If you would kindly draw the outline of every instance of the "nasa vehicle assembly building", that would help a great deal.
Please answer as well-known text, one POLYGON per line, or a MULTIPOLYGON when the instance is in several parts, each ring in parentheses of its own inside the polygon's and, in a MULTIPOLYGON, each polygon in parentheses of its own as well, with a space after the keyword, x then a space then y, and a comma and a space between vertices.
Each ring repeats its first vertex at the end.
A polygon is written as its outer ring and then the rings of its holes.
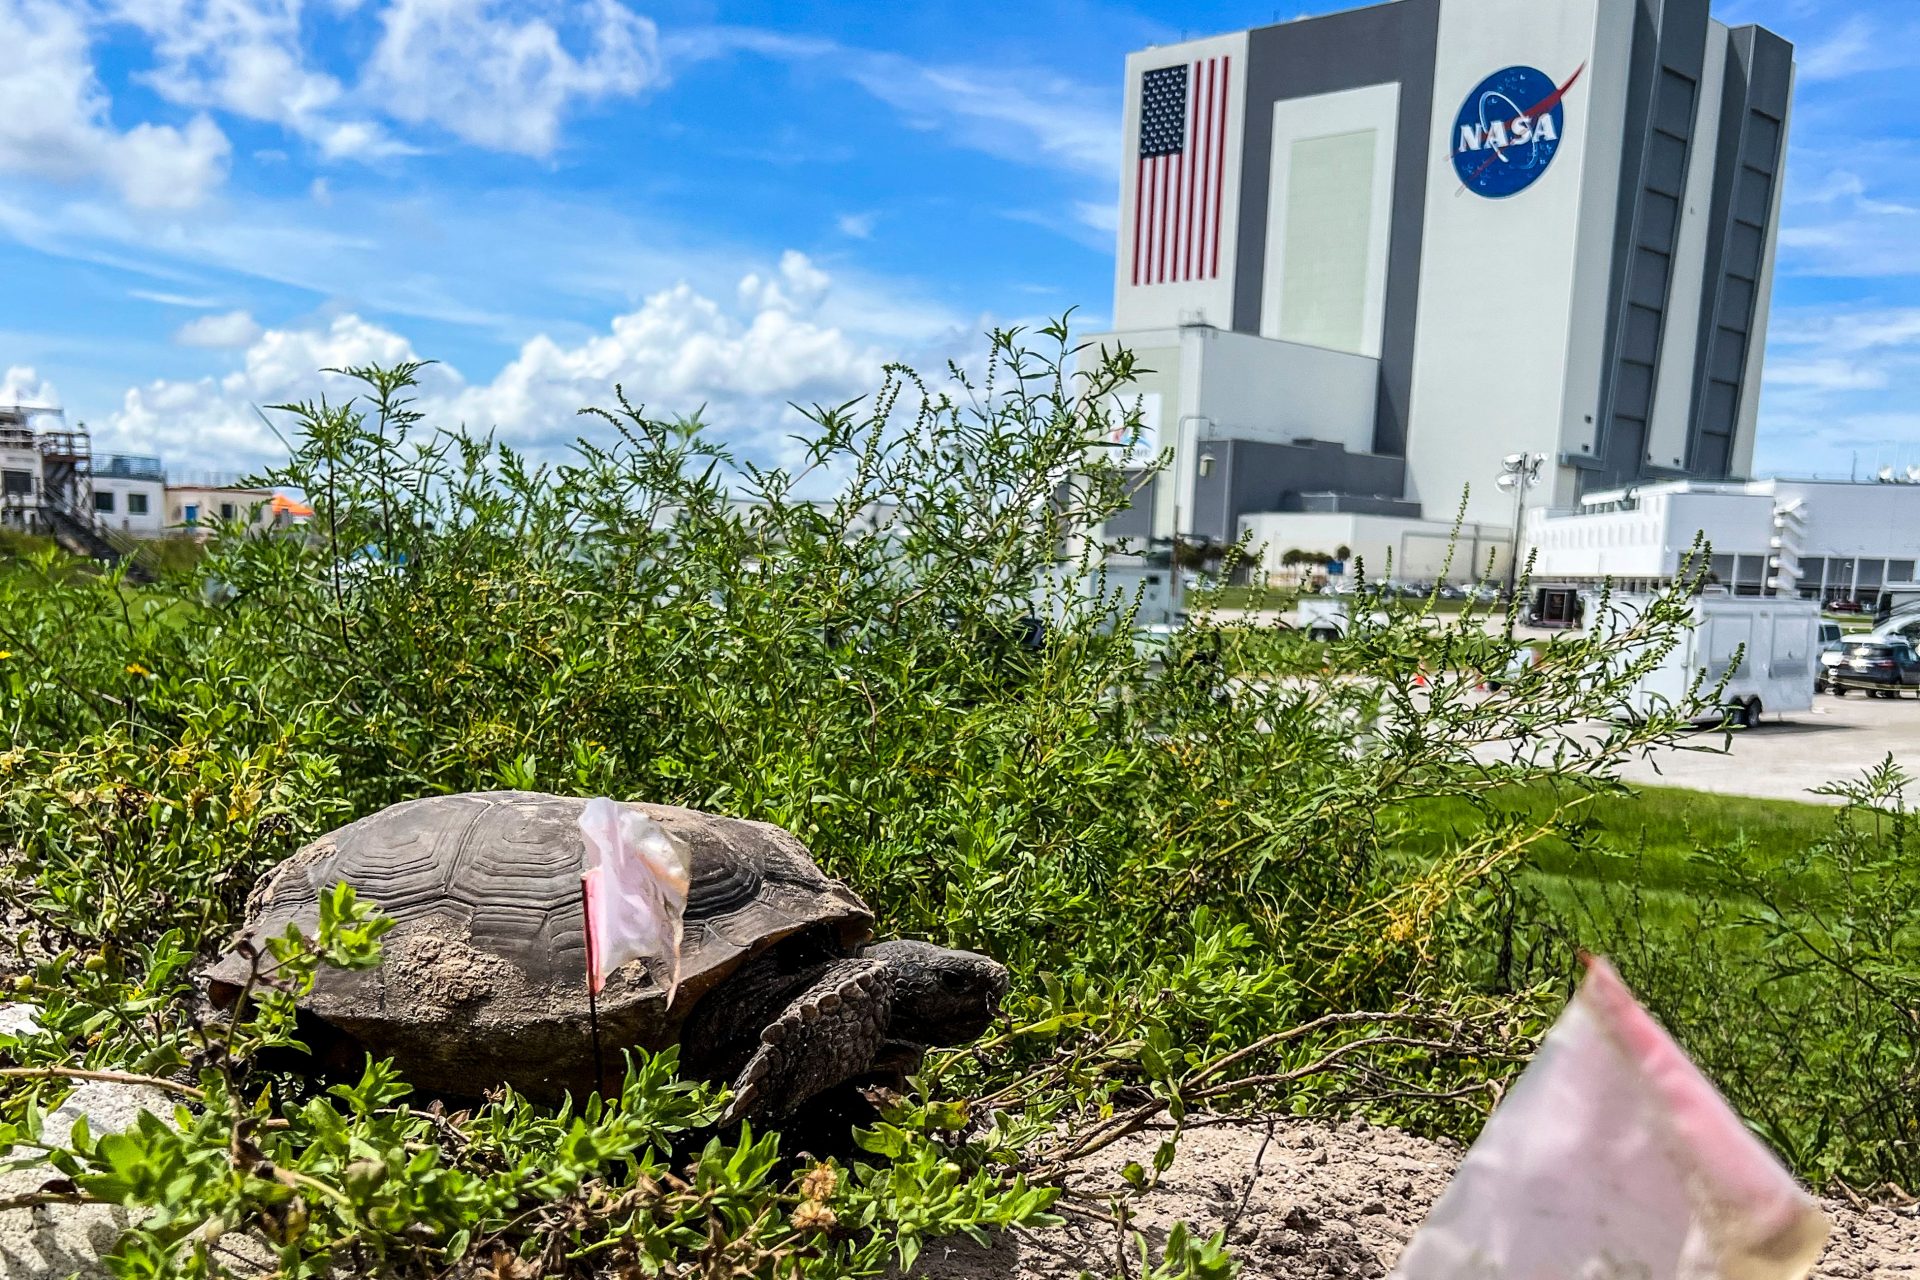
POLYGON ((1181 539, 1230 544, 1248 531, 1275 564, 1285 549, 1354 547, 1374 574, 1435 577, 1465 493, 1462 555, 1504 569, 1518 522, 1514 495, 1495 484, 1511 455, 1541 460, 1529 504, 1559 508, 1648 481, 1744 479, 1751 463, 1794 73, 1792 46, 1759 26, 1730 28, 1710 18, 1705 0, 1396 0, 1383 4, 1147 50, 1128 58, 1113 330, 1089 340, 1133 350, 1143 371, 1122 398, 1141 415, 1136 461, 1170 449, 1167 468, 1140 472, 1134 503, 1105 532, 1144 549, 1181 539))

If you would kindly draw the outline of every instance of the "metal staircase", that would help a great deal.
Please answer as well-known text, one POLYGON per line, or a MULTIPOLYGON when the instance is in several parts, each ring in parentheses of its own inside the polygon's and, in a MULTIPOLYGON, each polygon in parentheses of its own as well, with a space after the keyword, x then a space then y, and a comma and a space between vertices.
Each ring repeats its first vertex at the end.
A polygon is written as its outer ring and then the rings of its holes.
POLYGON ((41 432, 38 437, 42 473, 38 511, 46 528, 60 546, 70 553, 111 567, 124 564, 129 581, 152 583, 154 575, 137 557, 130 542, 115 538, 94 514, 93 465, 90 434, 83 425, 77 428, 41 432))

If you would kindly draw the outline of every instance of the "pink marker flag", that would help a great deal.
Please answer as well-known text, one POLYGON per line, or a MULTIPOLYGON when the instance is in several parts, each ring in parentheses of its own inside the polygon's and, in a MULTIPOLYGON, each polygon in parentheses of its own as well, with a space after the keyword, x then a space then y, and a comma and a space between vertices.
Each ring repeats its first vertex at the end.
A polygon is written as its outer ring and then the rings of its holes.
POLYGON ((1396 1268, 1396 1280, 1580 1280, 1631 1276, 1637 1280, 1801 1280, 1816 1262, 1829 1228, 1817 1205, 1635 998, 1606 960, 1592 959, 1583 984, 1521 1078, 1495 1112, 1396 1268))
POLYGON ((607 975, 626 962, 642 957, 662 959, 667 965, 669 1002, 677 988, 683 920, 690 880, 690 866, 686 852, 661 825, 636 808, 599 797, 586 803, 578 822, 586 845, 583 877, 589 988, 595 995, 605 987, 607 975))

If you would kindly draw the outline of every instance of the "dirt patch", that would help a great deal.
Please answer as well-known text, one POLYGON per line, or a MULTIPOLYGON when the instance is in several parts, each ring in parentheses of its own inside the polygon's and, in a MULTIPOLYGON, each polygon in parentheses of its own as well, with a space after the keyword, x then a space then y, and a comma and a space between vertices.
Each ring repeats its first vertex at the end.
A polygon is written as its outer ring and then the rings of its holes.
MULTIPOLYGON (((1387 1275, 1450 1178, 1463 1149, 1356 1122, 1335 1127, 1310 1122, 1233 1120, 1189 1129, 1169 1172, 1128 1211, 1149 1242, 1155 1264, 1169 1228, 1182 1219, 1202 1238, 1224 1228, 1243 1280, 1374 1280, 1387 1275)), ((928 1280, 1069 1280, 1082 1274, 1139 1276, 1143 1271, 1136 1245, 1125 1246, 1114 1224, 1068 1207, 1069 1224, 1049 1231, 1010 1233, 981 1248, 964 1241, 933 1243, 911 1274, 928 1280)), ((1834 1280, 1920 1280, 1920 1206, 1854 1206, 1826 1201, 1833 1236, 1813 1275, 1834 1280)), ((1099 1154, 1072 1183, 1075 1204, 1103 1216, 1105 1195, 1121 1184, 1117 1172, 1129 1161, 1149 1162, 1164 1133, 1138 1134, 1099 1154)))

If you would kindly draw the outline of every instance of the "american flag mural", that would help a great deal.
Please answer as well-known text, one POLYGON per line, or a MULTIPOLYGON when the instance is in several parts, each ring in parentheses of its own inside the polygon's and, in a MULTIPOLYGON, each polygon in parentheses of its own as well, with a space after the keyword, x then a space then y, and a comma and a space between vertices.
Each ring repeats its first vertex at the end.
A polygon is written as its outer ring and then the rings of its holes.
POLYGON ((1134 207, 1135 217, 1132 276, 1134 285, 1217 278, 1219 272, 1227 104, 1230 58, 1222 56, 1147 71, 1143 74, 1134 207))

